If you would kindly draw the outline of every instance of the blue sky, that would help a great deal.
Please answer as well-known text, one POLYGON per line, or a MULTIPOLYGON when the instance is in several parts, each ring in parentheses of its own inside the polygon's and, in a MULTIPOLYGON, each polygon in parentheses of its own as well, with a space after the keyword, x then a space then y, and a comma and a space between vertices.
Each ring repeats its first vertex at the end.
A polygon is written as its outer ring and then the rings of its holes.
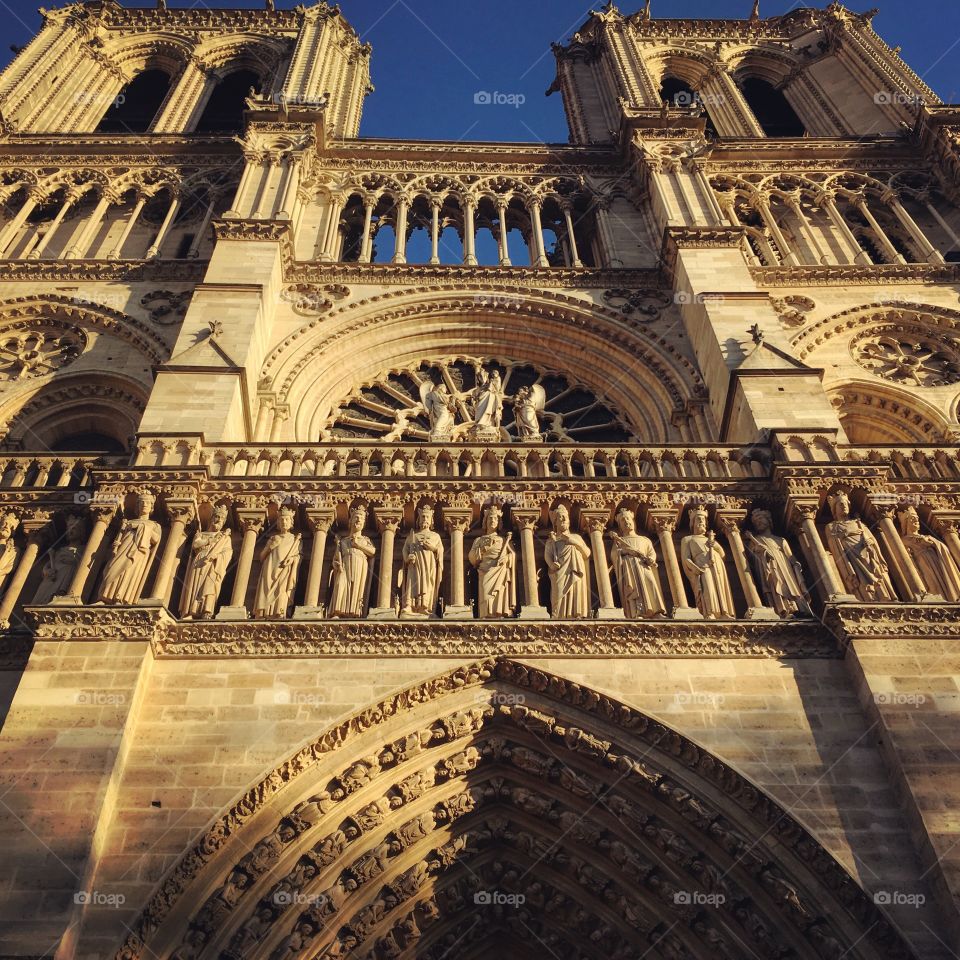
MULTIPOLYGON (((434 139, 566 142, 567 134, 560 96, 543 96, 555 73, 550 41, 566 39, 603 0, 585 4, 582 0, 482 0, 471 4, 461 0, 342 0, 343 13, 374 49, 372 67, 376 92, 366 100, 362 136, 434 139), (509 102, 487 105, 474 103, 476 93, 502 94, 509 102)), ((902 45, 904 58, 946 101, 960 101, 960 4, 955 0, 876 0, 882 7, 875 21, 876 30, 892 45, 902 45)), ((747 17, 752 0, 653 0, 654 17, 747 17)), ((35 5, 27 0, 0 0, 7 26, 6 43, 24 43, 40 25, 35 5)), ((802 5, 786 0, 762 0, 762 16, 776 15, 802 5)), ((870 8, 872 0, 849 0, 848 7, 862 11, 870 8)), ((207 5, 229 7, 258 5, 239 2, 215 2, 207 5)), ((620 7, 628 13, 642 6, 642 0, 635 0, 620 7)), ((278 0, 278 7, 292 5, 291 0, 278 0)), ((4 63, 11 57, 4 44, 4 63)))

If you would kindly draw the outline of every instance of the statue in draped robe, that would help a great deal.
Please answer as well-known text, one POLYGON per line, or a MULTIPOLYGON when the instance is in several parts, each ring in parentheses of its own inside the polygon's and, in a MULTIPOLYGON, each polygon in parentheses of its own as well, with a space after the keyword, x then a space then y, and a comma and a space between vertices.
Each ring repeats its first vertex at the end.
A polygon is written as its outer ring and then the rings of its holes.
POLYGON ((495 505, 487 508, 483 515, 482 534, 473 541, 468 560, 478 573, 478 599, 477 616, 482 619, 499 619, 512 617, 516 608, 516 556, 510 535, 502 536, 499 531, 502 515, 500 507, 495 505))
POLYGON ((37 605, 50 604, 54 597, 66 594, 70 585, 78 563, 83 553, 86 535, 86 523, 83 517, 70 513, 65 520, 65 534, 66 542, 51 549, 44 560, 42 578, 32 602, 37 605))
POLYGON ((751 517, 754 532, 747 531, 744 535, 744 546, 767 604, 782 618, 812 616, 809 600, 809 593, 800 563, 794 556, 787 539, 774 533, 771 511, 759 509, 752 512, 751 517))
POLYGON ((293 532, 295 512, 287 507, 280 509, 273 534, 260 554, 261 568, 254 603, 254 619, 281 619, 288 615, 293 599, 302 553, 302 540, 300 534, 293 532))
POLYGON ((616 517, 619 533, 612 533, 613 546, 611 556, 622 606, 627 619, 641 619, 665 616, 666 610, 658 575, 658 562, 654 546, 649 538, 637 533, 635 512, 627 508, 621 508, 616 517))
POLYGON ((230 531, 225 528, 229 512, 225 505, 217 505, 213 512, 207 531, 199 530, 194 537, 180 601, 180 612, 183 619, 209 620, 214 616, 222 585, 233 554, 233 545, 230 531))
POLYGON ((590 580, 588 563, 592 552, 582 537, 571 532, 569 509, 562 504, 550 514, 553 528, 545 548, 545 558, 551 582, 552 618, 557 619, 580 619, 590 616, 590 580))
POLYGON ((946 545, 935 537, 922 534, 920 519, 916 509, 912 506, 898 512, 903 543, 928 593, 942 597, 944 600, 955 603, 960 601, 960 570, 946 545))
POLYGON ((350 510, 347 535, 337 540, 333 558, 331 574, 333 581, 328 611, 330 618, 361 619, 366 613, 373 570, 371 562, 377 551, 372 541, 362 533, 368 513, 364 506, 359 505, 350 510))
POLYGON ((108 604, 134 604, 140 599, 158 545, 161 539, 161 527, 159 523, 150 519, 156 500, 152 493, 145 491, 137 497, 137 513, 134 519, 124 519, 113 545, 111 556, 104 571, 100 588, 98 602, 108 604))
POLYGON ((690 525, 691 533, 681 542, 681 564, 692 586, 697 607, 705 619, 735 618, 735 610, 725 562, 726 554, 712 530, 708 530, 708 514, 705 508, 697 507, 691 510, 690 525))
POLYGON ((473 411, 474 421, 470 429, 470 434, 473 439, 497 442, 501 437, 501 427, 505 395, 503 390, 501 374, 495 369, 491 374, 481 368, 478 372, 478 384, 473 393, 474 405, 473 411))
POLYGON ((434 508, 426 504, 417 511, 416 530, 411 530, 403 546, 402 591, 402 613, 408 615, 431 616, 436 613, 443 570, 444 546, 440 535, 433 530, 434 508))
POLYGON ((15 568, 18 556, 14 535, 19 525, 19 520, 14 513, 6 513, 0 519, 0 588, 5 584, 6 579, 15 568))
POLYGON ((897 598, 890 579, 888 566, 875 537, 861 520, 851 518, 849 496, 842 491, 831 497, 829 502, 834 520, 826 526, 826 540, 846 589, 862 601, 895 602, 897 598))

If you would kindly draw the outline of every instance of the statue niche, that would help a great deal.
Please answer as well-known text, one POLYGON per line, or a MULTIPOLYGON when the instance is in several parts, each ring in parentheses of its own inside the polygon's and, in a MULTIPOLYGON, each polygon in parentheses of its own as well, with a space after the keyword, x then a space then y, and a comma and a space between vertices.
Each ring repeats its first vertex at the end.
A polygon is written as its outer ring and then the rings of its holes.
POLYGON ((137 498, 137 512, 135 518, 123 520, 103 575, 97 603, 121 605, 134 604, 140 599, 152 562, 161 539, 161 525, 150 518, 155 504, 155 495, 145 490, 137 498))
POLYGON ((474 540, 469 555, 469 562, 477 571, 478 578, 477 603, 477 616, 482 619, 504 619, 512 617, 516 608, 516 554, 509 534, 505 536, 500 533, 502 514, 500 506, 493 505, 487 508, 483 515, 482 527, 483 533, 474 540))
POLYGON ((436 613, 443 570, 444 547, 441 537, 433 528, 434 510, 433 506, 426 505, 417 509, 416 528, 410 532, 404 544, 401 592, 402 600, 402 616, 430 617, 436 613))
POLYGON ((725 563, 726 555, 724 549, 717 541, 714 531, 709 529, 708 512, 704 507, 695 507, 690 514, 690 534, 681 542, 681 563, 693 589, 697 607, 705 619, 736 618, 734 604, 725 563))
POLYGON ((846 589, 862 601, 895 602, 897 598, 890 579, 889 570, 876 538, 862 521, 851 517, 849 496, 842 491, 828 499, 834 520, 826 526, 827 543, 846 589))
POLYGON ((51 603, 54 597, 66 594, 83 551, 87 532, 87 525, 83 517, 75 514, 67 514, 65 521, 65 531, 66 543, 50 548, 42 566, 42 578, 33 600, 35 605, 45 605, 51 603))
POLYGON ((642 619, 666 616, 666 610, 658 575, 658 561, 652 541, 647 537, 637 532, 635 512, 627 508, 622 508, 617 513, 616 519, 619 531, 612 534, 613 545, 611 557, 624 612, 628 619, 642 619))
POLYGON ((295 512, 286 506, 279 511, 274 531, 260 554, 261 568, 254 604, 254 618, 259 619, 279 619, 287 616, 291 607, 302 553, 302 542, 300 534, 293 532, 295 512))
POLYGON ((553 619, 581 619, 590 615, 590 592, 589 561, 592 552, 581 536, 571 532, 569 509, 562 504, 550 513, 553 528, 546 545, 544 554, 551 582, 551 606, 553 619))
POLYGON ((360 619, 366 615, 373 574, 373 559, 376 553, 376 548, 371 540, 362 533, 368 514, 365 506, 359 505, 351 509, 348 520, 348 530, 345 536, 338 538, 335 546, 331 571, 332 587, 328 613, 330 618, 360 619))
POLYGON ((928 594, 941 597, 948 602, 960 602, 960 570, 945 544, 937 538, 922 533, 920 520, 917 510, 912 506, 898 512, 903 542, 909 556, 926 589, 928 594))
POLYGON ((425 363, 415 370, 393 371, 351 393, 323 429, 320 440, 361 440, 395 442, 432 442, 510 443, 573 442, 622 443, 635 441, 635 433, 592 392, 569 382, 563 375, 540 371, 528 364, 500 359, 457 358, 425 363))
POLYGON ((182 619, 193 619, 208 620, 213 618, 223 582, 233 554, 233 547, 230 531, 225 528, 228 515, 227 506, 220 504, 214 510, 207 531, 198 530, 193 540, 180 603, 180 610, 182 619))

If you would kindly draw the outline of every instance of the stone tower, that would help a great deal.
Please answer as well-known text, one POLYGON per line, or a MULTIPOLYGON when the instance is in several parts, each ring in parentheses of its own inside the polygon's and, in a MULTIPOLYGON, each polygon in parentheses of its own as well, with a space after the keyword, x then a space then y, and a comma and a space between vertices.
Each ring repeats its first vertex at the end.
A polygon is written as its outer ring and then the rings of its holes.
POLYGON ((940 960, 960 951, 960 733, 960 447, 960 109, 943 104, 862 16, 839 5, 742 20, 673 20, 604 6, 555 52, 569 145, 394 141, 358 137, 371 53, 335 6, 254 10, 145 9, 92 0, 45 12, 43 28, 0 77, 0 655, 3 704, 1 958, 76 960, 443 960, 447 959, 940 960))

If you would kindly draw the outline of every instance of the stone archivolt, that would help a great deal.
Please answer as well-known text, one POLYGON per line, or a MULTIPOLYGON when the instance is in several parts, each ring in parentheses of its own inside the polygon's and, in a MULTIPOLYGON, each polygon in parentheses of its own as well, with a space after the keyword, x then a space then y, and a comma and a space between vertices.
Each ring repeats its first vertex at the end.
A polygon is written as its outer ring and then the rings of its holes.
POLYGON ((718 760, 667 727, 584 687, 502 659, 462 668, 361 713, 302 749, 242 796, 170 873, 139 919, 117 960, 134 960, 149 953, 180 958, 336 957, 441 956, 469 918, 484 909, 480 939, 563 930, 563 939, 547 938, 561 957, 629 957, 652 948, 662 957, 734 958, 787 946, 799 957, 909 958, 913 955, 851 877, 777 804, 718 760))

